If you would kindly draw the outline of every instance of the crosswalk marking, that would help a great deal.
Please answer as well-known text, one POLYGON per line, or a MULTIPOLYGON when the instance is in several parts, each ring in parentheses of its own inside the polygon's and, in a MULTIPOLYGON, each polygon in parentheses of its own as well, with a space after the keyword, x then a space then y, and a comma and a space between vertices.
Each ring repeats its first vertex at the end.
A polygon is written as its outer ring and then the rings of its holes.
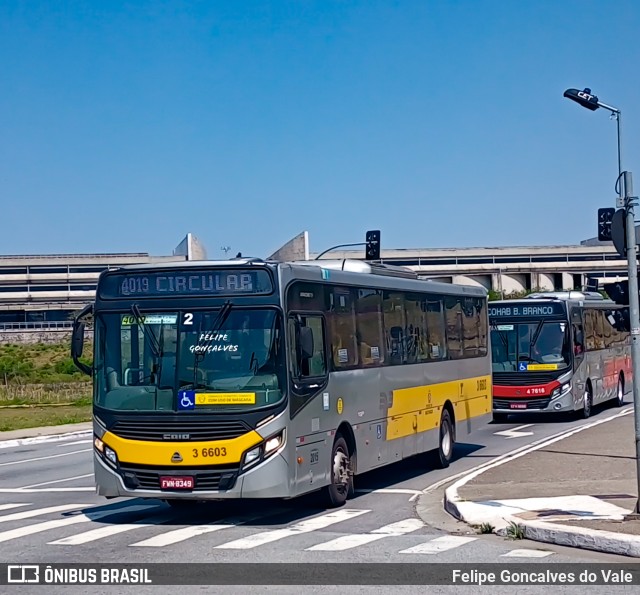
POLYGON ((4 522, 8 522, 16 520, 21 520, 51 513, 66 511, 76 508, 83 508, 84 505, 80 504, 63 504, 65 505, 60 505, 48 507, 16 513, 0 516, 0 523, 4 522))
POLYGON ((224 519, 220 519, 215 523, 208 524, 195 527, 191 526, 171 531, 136 543, 130 544, 133 547, 161 547, 184 541, 192 537, 244 524, 250 523, 259 519, 265 519, 283 513, 285 509, 282 507, 277 507, 265 512, 250 513, 235 517, 224 519))
POLYGON ((133 547, 162 547, 180 542, 196 536, 237 526, 233 524, 210 524, 212 525, 191 526, 185 527, 161 534, 136 543, 130 544, 133 547))
POLYGON ((133 505, 116 509, 106 510, 95 512, 82 513, 74 516, 39 523, 2 532, 0 532, 0 543, 49 530, 70 525, 98 520, 110 516, 125 512, 133 512, 152 508, 148 505, 133 505))
POLYGON ((252 535, 217 546, 215 549, 249 549, 285 538, 294 535, 311 532, 316 530, 325 528, 336 523, 348 520, 369 512, 370 510, 341 509, 337 511, 309 519, 295 524, 290 527, 257 533, 252 535))
POLYGON ((398 553, 425 554, 435 554, 458 547, 477 540, 477 538, 451 535, 443 536, 401 551, 398 553))
POLYGON ((538 550, 528 549, 516 549, 501 555, 501 557, 523 557, 534 558, 545 557, 553 554, 555 552, 549 551, 538 550))
POLYGON ((80 545, 118 534, 141 528, 156 526, 173 518, 171 515, 164 514, 151 517, 142 522, 117 524, 103 526, 96 529, 90 530, 57 540, 48 542, 48 545, 80 545))
POLYGON ((407 519, 378 528, 370 533, 362 534, 353 534, 342 536, 332 540, 305 549, 308 551, 341 551, 364 545, 391 536, 401 536, 417 530, 423 527, 424 523, 417 519, 407 519))
POLYGON ((0 511, 3 510, 7 510, 25 506, 29 506, 31 503, 9 503, 5 504, 0 504, 0 511))

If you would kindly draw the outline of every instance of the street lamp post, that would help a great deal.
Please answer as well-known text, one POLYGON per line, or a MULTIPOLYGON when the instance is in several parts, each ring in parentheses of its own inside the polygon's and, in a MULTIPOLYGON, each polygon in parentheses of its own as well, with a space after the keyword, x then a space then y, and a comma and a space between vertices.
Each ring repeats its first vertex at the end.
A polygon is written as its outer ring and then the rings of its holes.
POLYGON ((636 239, 634 207, 637 199, 633 195, 632 180, 631 173, 622 171, 620 130, 621 126, 621 110, 600 102, 597 96, 591 94, 591 90, 586 88, 582 91, 575 89, 568 89, 564 92, 564 96, 578 103, 582 106, 592 111, 601 108, 608 110, 617 120, 618 175, 617 184, 619 199, 618 206, 625 209, 626 251, 628 275, 629 308, 630 322, 634 412, 635 427, 636 466, 638 497, 636 501, 634 516, 640 515, 640 297, 638 289, 638 267, 637 258, 638 248, 636 239))

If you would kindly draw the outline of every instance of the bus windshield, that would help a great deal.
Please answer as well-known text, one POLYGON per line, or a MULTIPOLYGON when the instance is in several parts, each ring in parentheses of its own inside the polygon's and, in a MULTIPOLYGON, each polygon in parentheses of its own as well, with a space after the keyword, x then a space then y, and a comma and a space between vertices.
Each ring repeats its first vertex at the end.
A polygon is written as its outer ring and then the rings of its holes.
POLYGON ((494 321, 491 326, 492 361, 493 372, 516 372, 550 370, 562 369, 569 366, 571 362, 570 336, 565 322, 549 321, 501 324, 494 321))
POLYGON ((185 411, 223 412, 239 409, 243 411, 278 403, 284 396, 285 368, 283 356, 281 317, 275 309, 245 309, 225 307, 220 310, 141 313, 134 307, 134 313, 103 313, 96 316, 95 340, 96 384, 95 405, 114 411, 185 411))

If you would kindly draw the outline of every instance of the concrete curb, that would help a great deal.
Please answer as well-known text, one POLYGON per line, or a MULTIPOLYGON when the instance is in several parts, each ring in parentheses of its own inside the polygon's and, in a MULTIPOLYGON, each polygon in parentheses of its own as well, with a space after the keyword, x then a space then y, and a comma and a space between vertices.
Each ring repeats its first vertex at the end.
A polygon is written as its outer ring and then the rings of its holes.
POLYGON ((507 536, 509 525, 513 523, 522 530, 524 538, 534 541, 633 557, 640 558, 640 536, 590 529, 540 521, 527 521, 511 515, 500 515, 494 507, 469 501, 463 501, 458 497, 456 484, 445 490, 444 499, 444 507, 446 511, 457 519, 471 526, 479 526, 485 523, 490 524, 497 535, 507 536))
POLYGON ((36 428, 27 428, 23 430, 4 432, 0 433, 0 449, 51 442, 61 441, 73 438, 81 438, 90 437, 93 433, 91 421, 79 424, 71 424, 59 426, 51 426, 36 428), (77 428, 77 431, 68 431, 73 428, 77 428), (9 436, 16 436, 15 438, 9 436))
POLYGON ((444 509, 453 517, 473 527, 489 524, 497 535, 508 536, 508 526, 513 524, 519 527, 524 538, 534 541, 640 558, 640 536, 565 525, 535 520, 524 520, 505 511, 500 512, 501 507, 465 500, 459 497, 458 489, 479 475, 492 468, 506 463, 584 430, 630 413, 629 410, 575 429, 562 436, 558 436, 542 441, 531 448, 523 450, 470 471, 444 490, 444 509))

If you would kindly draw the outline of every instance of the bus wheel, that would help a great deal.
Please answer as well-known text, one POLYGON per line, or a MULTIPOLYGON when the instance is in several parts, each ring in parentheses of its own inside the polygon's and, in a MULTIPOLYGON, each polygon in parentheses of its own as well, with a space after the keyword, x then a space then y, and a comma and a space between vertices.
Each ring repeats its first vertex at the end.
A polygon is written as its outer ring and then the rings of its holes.
POLYGON ((591 387, 588 384, 585 389, 584 395, 583 399, 584 399, 583 403, 582 416, 585 419, 589 418, 591 414, 592 410, 592 405, 593 403, 591 387))
POLYGON ((622 376, 620 376, 618 380, 617 389, 617 396, 616 403, 615 403, 617 407, 622 407, 624 404, 624 397, 625 399, 624 390, 624 382, 622 376))
POLYGON ((455 444, 455 440, 454 429, 450 414, 448 410, 444 408, 441 419, 439 438, 439 446, 435 454, 435 463, 437 467, 443 469, 448 467, 453 457, 453 453, 455 444))
POLYGON ((342 436, 338 435, 334 443, 331 456, 331 484, 325 488, 325 498, 329 507, 337 507, 342 506, 353 492, 353 479, 350 468, 350 453, 346 441, 342 436))

